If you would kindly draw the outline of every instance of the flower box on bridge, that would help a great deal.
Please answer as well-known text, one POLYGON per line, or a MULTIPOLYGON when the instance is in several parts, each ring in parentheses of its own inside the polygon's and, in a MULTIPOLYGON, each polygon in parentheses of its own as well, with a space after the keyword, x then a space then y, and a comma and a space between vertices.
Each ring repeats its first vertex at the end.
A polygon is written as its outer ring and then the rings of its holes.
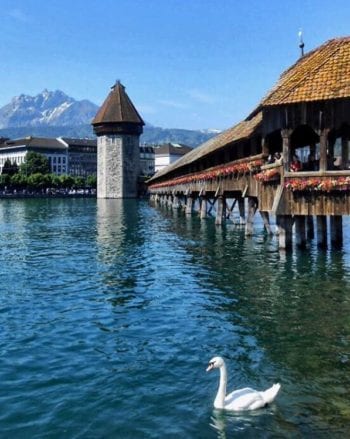
POLYGON ((324 192, 329 193, 335 191, 335 192, 342 191, 350 191, 350 173, 346 172, 347 175, 325 175, 321 176, 317 175, 311 175, 305 176, 304 172, 302 176, 285 177, 284 183, 284 187, 289 190, 293 192, 324 192))

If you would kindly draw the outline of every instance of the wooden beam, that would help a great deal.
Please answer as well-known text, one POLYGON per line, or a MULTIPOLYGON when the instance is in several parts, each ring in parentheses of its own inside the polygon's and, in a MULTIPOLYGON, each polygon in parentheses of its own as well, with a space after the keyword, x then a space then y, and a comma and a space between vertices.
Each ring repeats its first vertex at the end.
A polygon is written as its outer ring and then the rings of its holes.
POLYGON ((207 218, 207 198, 205 196, 201 196, 203 197, 200 197, 200 218, 203 219, 207 218))
POLYGON ((300 248, 305 248, 306 246, 306 230, 305 226, 306 222, 305 220, 305 216, 301 215, 295 215, 294 218, 295 224, 296 246, 300 248))
POLYGON ((322 248, 326 248, 327 246, 327 217, 324 215, 318 215, 317 217, 316 215, 317 229, 317 243, 318 247, 322 248))
POLYGON ((291 215, 279 215, 278 217, 279 235, 279 248, 282 249, 290 249, 292 246, 292 235, 293 219, 291 215))
POLYGON ((333 248, 341 248, 343 243, 343 233, 342 220, 342 216, 337 215, 335 216, 331 216, 330 219, 330 226, 331 240, 331 244, 333 248))
POLYGON ((245 236, 249 236, 253 235, 253 226, 254 216, 256 212, 257 208, 257 199, 254 197, 248 197, 248 214, 245 231, 245 236))
POLYGON ((227 203, 227 198, 226 200, 226 219, 230 219, 231 214, 237 202, 237 199, 234 199, 230 208, 228 201, 227 203))
POLYGON ((222 225, 225 220, 225 205, 226 205, 225 201, 224 196, 219 196, 217 199, 216 215, 215 222, 216 225, 222 225))
POLYGON ((310 239, 314 239, 314 222, 313 217, 312 215, 308 215, 306 218, 306 229, 307 239, 312 240, 310 239))
POLYGON ((189 195, 188 197, 187 195, 186 206, 186 215, 191 215, 193 211, 193 201, 194 201, 193 197, 189 195))
POLYGON ((244 203, 245 199, 243 198, 238 198, 238 202, 239 216, 240 217, 239 224, 241 225, 245 225, 245 201, 244 203))
MULTIPOLYGON (((291 138, 292 130, 287 128, 281 130, 282 142, 282 152, 283 164, 285 171, 288 171, 289 169, 291 157, 291 138)), ((288 120, 287 123, 288 125, 288 120)))
POLYGON ((327 157, 328 141, 328 137, 329 129, 323 128, 325 129, 320 130, 319 134, 320 138, 320 154, 319 167, 320 171, 326 171, 327 167, 327 157))
POLYGON ((262 218, 264 225, 265 231, 270 235, 272 235, 272 231, 271 229, 269 217, 269 213, 266 211, 260 211, 260 214, 262 218))

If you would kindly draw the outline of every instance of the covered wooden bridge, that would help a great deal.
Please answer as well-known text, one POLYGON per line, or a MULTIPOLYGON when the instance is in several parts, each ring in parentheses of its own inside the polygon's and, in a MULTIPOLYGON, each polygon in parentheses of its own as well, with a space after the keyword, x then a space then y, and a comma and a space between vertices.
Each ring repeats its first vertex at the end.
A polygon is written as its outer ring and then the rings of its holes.
POLYGON ((149 190, 152 202, 166 204, 175 209, 183 207, 188 215, 197 209, 202 219, 215 212, 216 223, 221 224, 231 216, 234 207, 238 205, 240 222, 245 224, 246 234, 252 234, 254 216, 258 208, 263 218, 267 232, 271 234, 269 214, 275 215, 278 228, 280 248, 292 247, 293 225, 297 246, 304 247, 308 239, 314 238, 314 227, 317 228, 316 238, 319 246, 327 246, 327 225, 330 229, 330 241, 333 246, 342 246, 342 216, 350 213, 350 36, 331 40, 301 58, 282 74, 278 82, 257 107, 245 120, 191 151, 176 162, 162 170, 149 180, 149 190))

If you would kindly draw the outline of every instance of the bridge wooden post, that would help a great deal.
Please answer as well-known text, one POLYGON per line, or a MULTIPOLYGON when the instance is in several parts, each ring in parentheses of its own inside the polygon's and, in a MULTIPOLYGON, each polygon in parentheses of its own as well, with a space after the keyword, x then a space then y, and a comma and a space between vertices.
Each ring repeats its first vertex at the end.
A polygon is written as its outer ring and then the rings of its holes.
POLYGON ((299 248, 305 248, 306 246, 306 231, 305 224, 306 226, 305 216, 299 215, 295 215, 294 218, 295 222, 295 226, 296 244, 299 248))
POLYGON ((207 200, 206 196, 201 196, 200 199, 200 218, 202 219, 206 219, 207 217, 207 200))
POLYGON ((225 220, 226 214, 225 216, 225 211, 226 203, 225 198, 223 195, 219 195, 217 199, 217 205, 215 223, 217 225, 222 225, 225 220))
POLYGON ((306 227, 307 239, 309 239, 310 240, 314 238, 314 224, 313 217, 312 215, 308 215, 306 218, 306 227))
POLYGON ((349 149, 349 141, 348 137, 343 135, 342 138, 342 149, 341 153, 342 155, 341 162, 343 166, 347 163, 348 159, 349 149))
POLYGON ((270 235, 272 235, 272 231, 271 229, 269 217, 269 213, 266 211, 260 211, 260 214, 262 218, 264 225, 265 231, 270 235))
POLYGON ((173 196, 173 201, 172 206, 173 210, 177 210, 179 207, 179 198, 175 193, 173 196))
POLYGON ((248 197, 248 213, 245 231, 245 236, 249 236, 253 235, 253 226, 254 216, 256 212, 257 208, 257 201, 255 197, 248 197))
POLYGON ((277 221, 279 228, 279 248, 282 249, 290 249, 292 246, 292 235, 293 219, 291 215, 278 215, 277 220, 277 221))
POLYGON ((335 216, 331 216, 330 219, 330 223, 331 243, 332 247, 336 248, 340 248, 342 246, 343 242, 343 235, 342 220, 342 216, 337 215, 335 216))
POLYGON ((320 130, 319 129, 319 133, 320 141, 319 139, 320 147, 320 151, 319 170, 323 171, 327 170, 327 156, 328 138, 328 134, 330 130, 328 128, 324 128, 320 130))
POLYGON ((186 215, 192 215, 193 207, 193 200, 194 202, 192 195, 188 195, 187 197, 186 204, 186 209, 185 211, 186 215))
POLYGON ((317 217, 316 215, 317 227, 317 243, 318 247, 322 248, 326 248, 327 246, 327 217, 324 215, 318 215, 317 217))
POLYGON ((239 216, 240 217, 239 224, 241 225, 245 225, 245 200, 243 197, 239 197, 241 198, 238 198, 238 202, 239 216))
MULTIPOLYGON (((283 164, 285 171, 289 171, 290 162, 291 154, 291 149, 290 147, 292 130, 287 128, 281 130, 282 142, 282 150, 283 164)), ((288 121, 286 121, 286 125, 288 125, 288 121)))

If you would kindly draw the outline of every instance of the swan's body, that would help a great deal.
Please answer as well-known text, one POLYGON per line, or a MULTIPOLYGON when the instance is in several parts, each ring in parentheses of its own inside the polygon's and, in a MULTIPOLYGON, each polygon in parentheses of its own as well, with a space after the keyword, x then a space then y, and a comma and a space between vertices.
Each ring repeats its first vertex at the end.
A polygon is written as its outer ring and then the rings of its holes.
POLYGON ((209 363, 207 370, 208 371, 218 367, 220 371, 220 377, 219 388, 214 403, 214 407, 218 409, 224 409, 233 411, 246 410, 253 410, 261 408, 272 402, 275 398, 280 388, 280 384, 275 384, 270 388, 264 391, 259 391, 249 388, 245 388, 231 392, 230 394, 226 395, 227 377, 227 372, 224 360, 220 357, 214 357, 209 363))

